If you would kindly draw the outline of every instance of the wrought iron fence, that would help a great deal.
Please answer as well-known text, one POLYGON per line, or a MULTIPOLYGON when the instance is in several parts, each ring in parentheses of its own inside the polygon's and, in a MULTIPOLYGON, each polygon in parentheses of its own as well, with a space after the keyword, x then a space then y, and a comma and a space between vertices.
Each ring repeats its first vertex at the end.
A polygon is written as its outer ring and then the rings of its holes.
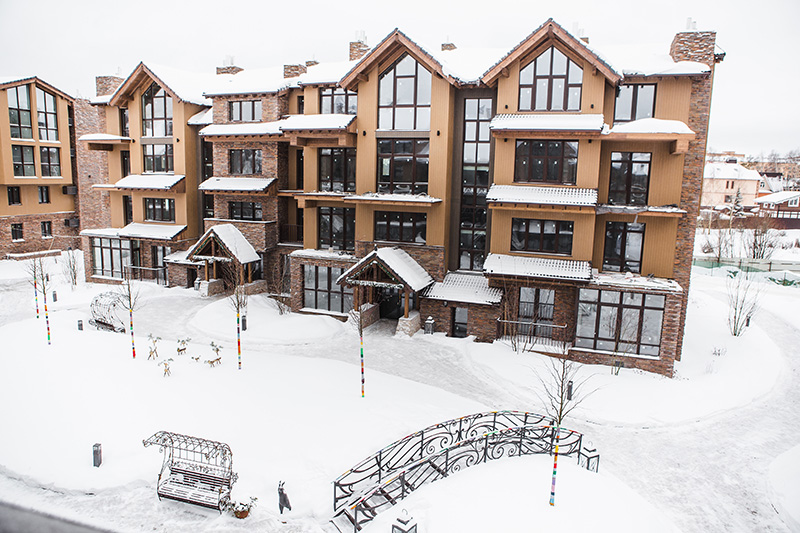
POLYGON ((141 281, 154 281, 161 285, 167 285, 167 266, 157 267, 147 267, 128 265, 127 268, 134 279, 141 281))
POLYGON ((536 349, 554 353, 561 352, 572 347, 572 343, 562 340, 553 337, 556 330, 566 330, 567 325, 554 324, 549 322, 517 321, 498 319, 496 339, 507 343, 515 350, 526 351, 536 349))

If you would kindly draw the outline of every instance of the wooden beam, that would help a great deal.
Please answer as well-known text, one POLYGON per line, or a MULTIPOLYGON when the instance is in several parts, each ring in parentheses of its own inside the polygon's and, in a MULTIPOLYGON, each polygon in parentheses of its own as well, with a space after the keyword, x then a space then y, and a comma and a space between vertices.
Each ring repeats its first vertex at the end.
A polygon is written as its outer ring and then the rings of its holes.
POLYGON ((409 290, 407 286, 404 289, 405 298, 404 305, 404 318, 408 318, 409 314, 409 290))
POLYGON ((353 293, 354 307, 355 311, 359 312, 360 308, 359 295, 359 288, 356 284, 353 288, 353 293))
POLYGON ((360 82, 367 82, 369 79, 368 75, 362 72, 361 72, 356 75, 356 80, 358 80, 360 82))
POLYGON ((670 143, 670 155, 684 154, 688 152, 689 144, 689 139, 678 139, 670 143))
POLYGON ((500 75, 504 78, 508 78, 510 74, 509 75, 509 71, 507 67, 503 67, 500 72, 500 75))

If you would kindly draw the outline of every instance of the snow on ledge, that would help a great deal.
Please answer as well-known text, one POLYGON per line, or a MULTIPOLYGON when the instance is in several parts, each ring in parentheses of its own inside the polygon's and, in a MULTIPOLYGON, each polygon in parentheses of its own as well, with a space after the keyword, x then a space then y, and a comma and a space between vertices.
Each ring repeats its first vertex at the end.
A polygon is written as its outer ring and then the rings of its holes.
POLYGON ((503 130, 516 131, 587 131, 600 133, 605 127, 603 114, 499 114, 493 118, 490 124, 490 129, 497 131, 503 130))
POLYGON ((333 250, 309 249, 291 251, 291 256, 301 258, 316 259, 341 260, 351 262, 356 260, 356 256, 353 254, 345 251, 333 250))
POLYGON ((92 134, 85 134, 78 138, 79 141, 100 142, 104 141, 109 142, 118 141, 130 141, 133 139, 131 137, 121 136, 112 134, 102 133, 96 133, 92 134))
POLYGON ((199 112, 191 117, 187 122, 188 125, 194 125, 192 126, 201 125, 209 125, 213 123, 213 108, 209 108, 209 109, 199 112))
POLYGON ((568 205, 593 206, 597 204, 597 190, 572 187, 552 187, 517 185, 492 185, 486 197, 487 202, 544 204, 549 205, 568 205))
POLYGON ((290 115, 281 120, 279 126, 282 131, 303 130, 329 130, 346 129, 355 119, 357 115, 345 114, 312 114, 310 115, 290 115))
POLYGON ((592 276, 591 264, 587 261, 514 256, 502 254, 489 254, 484 264, 484 275, 498 275, 553 279, 560 279, 582 281, 589 281, 592 276))
POLYGON ((155 173, 151 174, 133 174, 123 178, 114 184, 108 184, 112 187, 120 189, 141 189, 164 190, 169 190, 183 180, 185 176, 176 174, 168 174, 155 173))
POLYGON ((234 123, 224 124, 212 124, 201 129, 199 133, 202 136, 227 136, 250 135, 282 135, 279 125, 280 121, 273 122, 234 123))
POLYGON ((679 293, 683 292, 682 288, 676 281, 669 279, 638 275, 628 272, 624 273, 610 272, 599 272, 594 269, 592 279, 592 285, 605 286, 610 286, 620 288, 646 289, 672 292, 679 293))
POLYGON ((275 178, 251 178, 219 177, 212 177, 199 185, 198 189, 202 191, 235 191, 258 192, 265 191, 272 183, 276 181, 275 178))
POLYGON ((430 204, 442 202, 440 198, 433 197, 426 194, 414 194, 392 193, 377 193, 369 192, 359 195, 349 196, 349 199, 359 201, 399 202, 409 202, 428 203, 430 204))
POLYGON ((167 224, 158 224, 138 223, 134 222, 118 230, 119 237, 142 239, 165 240, 171 240, 186 229, 187 225, 167 224))
POLYGON ((608 134, 629 134, 634 133, 669 134, 692 135, 696 134, 683 121, 651 118, 646 118, 618 124, 614 125, 608 132, 608 134))

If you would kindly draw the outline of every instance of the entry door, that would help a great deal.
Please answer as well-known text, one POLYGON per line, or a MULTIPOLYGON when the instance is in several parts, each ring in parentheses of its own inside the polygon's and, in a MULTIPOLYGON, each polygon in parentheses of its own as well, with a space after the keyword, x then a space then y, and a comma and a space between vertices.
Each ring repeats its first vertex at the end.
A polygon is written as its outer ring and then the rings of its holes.
POLYGON ((380 302, 380 314, 381 318, 399 319, 403 314, 402 297, 401 299, 399 289, 387 288, 379 288, 380 302))
POLYGON ((468 312, 467 308, 455 307, 453 315, 453 320, 452 337, 467 337, 468 312))

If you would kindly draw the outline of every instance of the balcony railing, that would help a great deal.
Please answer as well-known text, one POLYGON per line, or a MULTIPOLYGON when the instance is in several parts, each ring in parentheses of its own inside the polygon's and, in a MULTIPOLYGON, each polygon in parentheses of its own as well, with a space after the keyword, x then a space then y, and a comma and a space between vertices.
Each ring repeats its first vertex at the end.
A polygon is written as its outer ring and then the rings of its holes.
POLYGON ((280 243, 303 243, 303 225, 291 224, 282 224, 280 227, 280 243))

